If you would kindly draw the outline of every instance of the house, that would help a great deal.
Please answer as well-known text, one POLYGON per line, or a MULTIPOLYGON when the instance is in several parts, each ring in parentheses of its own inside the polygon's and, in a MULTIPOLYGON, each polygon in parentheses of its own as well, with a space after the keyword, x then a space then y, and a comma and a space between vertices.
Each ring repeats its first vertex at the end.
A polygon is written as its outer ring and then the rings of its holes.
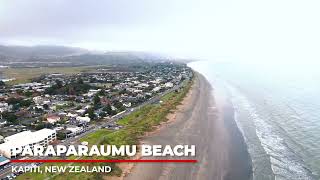
POLYGON ((89 97, 92 97, 96 94, 101 91, 101 89, 93 90, 92 89, 90 90, 89 91, 86 95, 89 97))
POLYGON ((171 88, 175 85, 173 83, 169 82, 167 82, 167 84, 166 82, 164 86, 167 88, 171 88))
POLYGON ((11 108, 8 103, 0 103, 0 113, 7 112, 5 111, 10 111, 11 108))
POLYGON ((66 116, 71 118, 75 118, 79 115, 75 114, 69 112, 66 116))
POLYGON ((53 124, 61 120, 61 118, 59 116, 55 115, 50 115, 47 117, 47 121, 52 124, 53 124))
POLYGON ((84 117, 79 116, 75 118, 77 119, 76 120, 80 122, 89 123, 91 119, 88 117, 84 117))
POLYGON ((73 126, 69 126, 65 129, 71 132, 71 134, 69 135, 74 136, 80 134, 83 132, 84 132, 84 131, 83 127, 73 126))
POLYGON ((33 97, 33 102, 36 104, 42 104, 43 100, 44 99, 40 96, 35 96, 37 97, 33 97))
POLYGON ((79 114, 82 115, 87 111, 84 109, 80 109, 75 112, 79 114))
POLYGON ((161 87, 155 87, 155 89, 154 87, 152 91, 154 92, 157 92, 161 90, 161 87))
POLYGON ((123 106, 127 107, 127 108, 131 107, 131 102, 126 102, 122 104, 124 105, 123 106))

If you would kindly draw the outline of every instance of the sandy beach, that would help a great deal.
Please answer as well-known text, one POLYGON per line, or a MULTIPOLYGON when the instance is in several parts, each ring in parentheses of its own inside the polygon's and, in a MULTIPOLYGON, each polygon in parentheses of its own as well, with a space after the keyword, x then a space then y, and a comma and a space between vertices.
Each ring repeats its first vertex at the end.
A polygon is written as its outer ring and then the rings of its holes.
POLYGON ((132 165, 126 165, 125 173, 123 178, 129 180, 145 179, 149 180, 164 179, 176 179, 180 180, 191 179, 189 180, 199 179, 222 180, 222 179, 231 180, 244 180, 251 179, 251 161, 245 144, 240 132, 236 126, 234 119, 233 110, 229 103, 221 98, 216 101, 213 95, 211 86, 203 76, 197 73, 195 82, 192 89, 174 114, 168 115, 169 121, 162 124, 155 132, 149 133, 140 143, 154 145, 152 144, 170 145, 174 146, 179 144, 196 145, 196 158, 198 162, 194 164, 182 163, 139 163, 132 165))

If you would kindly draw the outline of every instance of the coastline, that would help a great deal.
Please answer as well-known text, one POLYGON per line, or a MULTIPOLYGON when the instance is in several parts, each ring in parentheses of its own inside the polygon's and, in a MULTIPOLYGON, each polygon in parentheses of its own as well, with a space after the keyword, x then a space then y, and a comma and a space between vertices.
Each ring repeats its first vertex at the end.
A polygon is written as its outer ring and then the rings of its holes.
MULTIPOLYGON (((225 179, 230 180, 234 179, 243 180, 252 179, 251 159, 248 153, 247 148, 241 133, 238 128, 235 122, 233 109, 231 104, 224 99, 216 104, 216 94, 211 92, 213 89, 204 76, 196 72, 196 76, 194 84, 182 102, 175 111, 167 116, 168 121, 162 123, 153 131, 145 135, 141 140, 141 144, 160 144, 164 145, 189 144, 194 144, 197 148, 197 157, 198 163, 194 164, 177 164, 169 163, 165 164, 155 163, 125 164, 121 165, 123 169, 123 173, 121 177, 111 179, 202 179, 225 179)), ((133 159, 138 159, 142 157, 137 156, 133 159)), ((142 159, 149 159, 145 157, 142 159)))

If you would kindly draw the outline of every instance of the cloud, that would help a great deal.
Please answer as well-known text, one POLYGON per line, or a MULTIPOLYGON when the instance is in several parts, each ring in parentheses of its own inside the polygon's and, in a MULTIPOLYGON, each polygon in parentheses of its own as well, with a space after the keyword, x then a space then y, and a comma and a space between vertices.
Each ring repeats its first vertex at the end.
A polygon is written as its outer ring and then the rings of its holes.
POLYGON ((250 0, 239 1, 235 0, 159 0, 82 0, 73 1, 59 0, 1 0, 0 5, 0 42, 15 44, 58 44, 78 46, 94 49, 117 50, 138 50, 164 52, 176 55, 210 59, 219 58, 224 58, 255 62, 260 61, 282 61, 289 62, 297 60, 318 60, 320 56, 318 52, 320 48, 320 26, 317 22, 320 15, 320 3, 315 0, 298 1, 286 0, 279 1, 275 0, 264 1, 250 0))

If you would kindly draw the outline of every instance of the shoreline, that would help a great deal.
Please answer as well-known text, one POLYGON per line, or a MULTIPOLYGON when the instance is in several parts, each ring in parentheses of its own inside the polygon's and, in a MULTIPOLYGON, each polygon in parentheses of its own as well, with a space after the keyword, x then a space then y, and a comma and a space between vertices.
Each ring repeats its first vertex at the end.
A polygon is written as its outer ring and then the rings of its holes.
MULTIPOLYGON (((226 101, 217 105, 215 100, 216 94, 211 92, 213 89, 204 76, 195 71, 195 81, 190 90, 181 103, 173 113, 167 114, 168 121, 162 123, 153 131, 148 133, 140 139, 140 143, 145 144, 161 144, 165 145, 190 144, 195 144, 197 148, 197 157, 198 163, 193 165, 187 164, 175 164, 171 163, 163 164, 150 163, 146 164, 130 163, 122 165, 124 169, 121 177, 111 179, 205 179, 237 179, 241 180, 252 179, 251 159, 248 153, 247 148, 241 133, 238 128, 235 121, 233 108, 226 101)), ((137 156, 132 159, 142 158, 137 156)), ((146 156, 142 159, 148 159, 146 156)))

